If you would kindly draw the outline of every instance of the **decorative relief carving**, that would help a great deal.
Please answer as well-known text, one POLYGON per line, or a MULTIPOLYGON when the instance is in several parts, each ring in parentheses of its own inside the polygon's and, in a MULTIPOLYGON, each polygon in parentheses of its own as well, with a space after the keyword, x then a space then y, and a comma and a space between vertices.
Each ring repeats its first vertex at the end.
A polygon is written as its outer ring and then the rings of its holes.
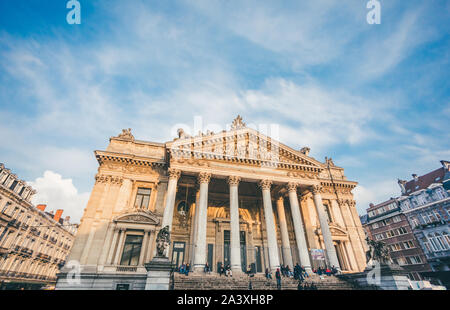
POLYGON ((148 210, 138 210, 133 208, 128 210, 127 210, 121 215, 116 218, 115 221, 133 222, 140 223, 156 225, 160 224, 159 223, 159 221, 155 214, 148 210))
POLYGON ((181 175, 181 171, 173 168, 169 168, 168 170, 169 178, 172 179, 179 179, 181 175))
POLYGON ((310 149, 309 147, 302 147, 304 148, 300 149, 300 153, 301 153, 307 156, 309 155, 310 149))
POLYGON ((131 132, 131 128, 128 129, 124 129, 123 128, 122 133, 121 133, 116 137, 119 138, 126 140, 133 141, 135 140, 135 139, 131 132))
POLYGON ((186 164, 191 166, 208 167, 211 165, 209 163, 201 160, 200 159, 190 158, 188 159, 178 158, 173 160, 177 163, 184 164, 186 164))
POLYGON ((203 183, 208 183, 210 182, 211 174, 206 172, 200 172, 198 176, 198 180, 200 184, 203 183))
POLYGON ((240 129, 242 129, 246 127, 246 125, 243 121, 242 117, 239 114, 233 121, 231 127, 231 129, 235 130, 240 129))
POLYGON ((310 172, 295 172, 289 171, 287 174, 288 177, 297 177, 312 179, 317 179, 318 177, 316 173, 310 172))
POLYGON ((259 184, 262 189, 265 190, 269 190, 271 189, 272 181, 267 179, 265 180, 261 180, 259 184))
POLYGON ((95 176, 96 183, 107 184, 105 183, 117 184, 121 185, 123 181, 123 178, 117 176, 107 175, 100 174, 95 176))
POLYGON ((311 192, 315 195, 318 194, 320 194, 322 191, 323 187, 320 185, 314 185, 310 187, 311 192))
POLYGON ((240 184, 239 183, 241 179, 240 177, 236 176, 230 176, 227 181, 228 181, 228 184, 232 186, 236 186, 240 184))
POLYGON ((296 192, 297 190, 297 185, 298 187, 297 183, 293 182, 289 182, 286 187, 287 188, 289 192, 296 192))

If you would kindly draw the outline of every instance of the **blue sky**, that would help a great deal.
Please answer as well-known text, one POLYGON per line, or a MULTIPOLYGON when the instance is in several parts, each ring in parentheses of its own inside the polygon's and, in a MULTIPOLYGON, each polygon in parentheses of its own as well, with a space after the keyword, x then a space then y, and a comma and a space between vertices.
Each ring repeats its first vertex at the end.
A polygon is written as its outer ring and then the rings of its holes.
POLYGON ((201 116, 204 123, 227 125, 240 113, 248 124, 280 124, 279 140, 293 148, 310 147, 312 156, 321 161, 327 156, 346 169, 347 177, 360 183, 355 192, 358 210, 362 214, 370 202, 379 202, 399 194, 396 178, 409 179, 412 173, 423 174, 440 166, 439 160, 450 160, 450 89, 449 85, 450 1, 381 1, 381 25, 369 25, 366 21, 366 1, 311 1, 182 1, 110 1, 81 0, 81 25, 69 25, 66 21, 66 0, 0 1, 0 161, 39 190, 34 202, 47 202, 51 209, 62 208, 77 221, 81 216, 97 171, 93 150, 106 148, 109 137, 117 135, 123 128, 132 128, 136 139, 164 142, 174 139, 173 126, 182 123, 192 126, 196 116, 201 116))

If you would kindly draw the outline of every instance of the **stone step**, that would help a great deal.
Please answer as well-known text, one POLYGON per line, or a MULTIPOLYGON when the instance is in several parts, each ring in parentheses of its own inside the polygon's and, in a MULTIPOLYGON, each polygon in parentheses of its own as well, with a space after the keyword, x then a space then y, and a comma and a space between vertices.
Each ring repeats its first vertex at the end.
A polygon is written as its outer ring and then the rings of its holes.
MULTIPOLYGON (((220 276, 216 274, 201 274, 193 273, 188 275, 188 276, 176 273, 174 276, 174 280, 173 284, 175 290, 248 290, 250 281, 252 284, 252 290, 273 290, 277 289, 276 279, 268 280, 262 275, 258 274, 251 278, 246 275, 238 275, 231 277, 220 276)), ((350 283, 332 276, 326 276, 322 279, 316 275, 311 275, 310 277, 305 279, 304 284, 310 285, 313 283, 320 290, 340 290, 361 289, 350 283)), ((283 278, 282 281, 281 289, 286 290, 297 290, 298 281, 291 278, 283 278)))

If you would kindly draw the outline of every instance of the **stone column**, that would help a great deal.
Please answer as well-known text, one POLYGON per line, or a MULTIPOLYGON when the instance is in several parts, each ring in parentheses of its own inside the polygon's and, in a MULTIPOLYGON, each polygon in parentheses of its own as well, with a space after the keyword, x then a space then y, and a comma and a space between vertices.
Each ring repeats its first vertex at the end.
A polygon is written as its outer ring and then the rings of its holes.
POLYGON ((144 264, 145 254, 148 247, 148 236, 149 238, 148 230, 144 230, 144 235, 141 247, 140 257, 139 258, 138 265, 141 266, 144 264))
POLYGON ((293 266, 292 253, 291 251, 288 231, 285 213, 284 203, 284 199, 281 195, 277 200, 277 210, 280 227, 281 236, 282 242, 282 249, 283 261, 284 265, 288 265, 291 269, 293 266))
POLYGON ((321 194, 320 193, 321 189, 321 185, 314 185, 311 189, 313 196, 314 203, 318 214, 321 231, 326 250, 329 266, 330 267, 335 266, 340 272, 340 267, 335 248, 333 243, 331 234, 328 223, 328 218, 325 212, 322 202, 321 194))
POLYGON ((293 183, 288 183, 288 189, 292 215, 298 251, 299 256, 300 260, 300 264, 307 270, 311 270, 311 265, 305 233, 304 228, 302 217, 300 211, 300 209, 297 192, 297 184, 293 183))
POLYGON ((125 229, 121 228, 120 231, 120 235, 118 243, 116 252, 115 254, 114 265, 119 265, 122 252, 122 250, 124 243, 125 233, 125 229))
POLYGON ((193 237, 191 241, 192 245, 192 249, 191 254, 192 252, 191 262, 191 266, 195 265, 194 264, 195 257, 195 253, 198 229, 199 202, 200 196, 200 191, 198 187, 196 193, 195 211, 193 223, 193 237))
POLYGON ((233 176, 228 178, 228 181, 230 189, 230 229, 231 227, 230 236, 230 241, 231 267, 233 272, 240 273, 242 272, 240 252, 240 233, 239 212, 238 189, 240 178, 235 176, 233 176))
POLYGON ((174 208, 176 196, 177 188, 177 182, 181 174, 180 170, 176 170, 171 168, 169 170, 169 179, 165 206, 163 216, 161 227, 169 226, 169 231, 171 231, 172 225, 174 208))
POLYGON ((196 245, 194 257, 194 271, 203 271, 206 260, 206 244, 207 222, 208 193, 208 185, 210 181, 211 174, 203 172, 199 174, 200 191, 199 200, 197 231, 196 245))
POLYGON ((267 239, 268 243, 269 265, 271 270, 274 271, 280 267, 278 252, 277 239, 274 218, 272 207, 271 195, 270 191, 272 183, 272 181, 268 180, 263 180, 259 183, 262 190, 263 201, 265 222, 266 222, 267 239))

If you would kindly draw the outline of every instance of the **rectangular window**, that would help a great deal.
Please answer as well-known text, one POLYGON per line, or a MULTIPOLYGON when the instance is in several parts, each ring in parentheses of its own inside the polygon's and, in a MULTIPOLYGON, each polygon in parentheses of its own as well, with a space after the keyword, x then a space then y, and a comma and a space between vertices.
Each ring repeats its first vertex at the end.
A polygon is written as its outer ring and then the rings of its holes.
POLYGON ((151 189, 147 188, 138 188, 138 189, 135 202, 135 208, 142 209, 148 209, 149 202, 151 193, 151 189))
POLYGON ((401 217, 397 215, 398 216, 393 217, 393 222, 396 223, 401 221, 401 217))
POLYGON ((141 250, 142 244, 143 236, 137 235, 127 235, 126 238, 124 246, 121 260, 120 265, 133 266, 137 266, 139 262, 139 258, 141 250))

